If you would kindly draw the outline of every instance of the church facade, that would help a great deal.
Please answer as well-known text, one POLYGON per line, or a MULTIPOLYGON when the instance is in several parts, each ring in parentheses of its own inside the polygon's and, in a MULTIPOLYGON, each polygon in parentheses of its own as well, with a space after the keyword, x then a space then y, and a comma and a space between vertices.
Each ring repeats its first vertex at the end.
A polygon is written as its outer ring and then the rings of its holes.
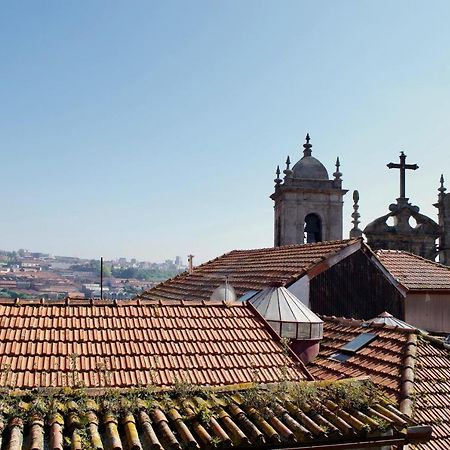
MULTIPOLYGON (((276 171, 275 190, 271 197, 274 202, 274 245, 278 246, 336 240, 343 239, 343 208, 344 196, 348 191, 342 188, 339 157, 336 162, 336 170, 333 174, 333 179, 329 179, 328 172, 322 163, 312 155, 309 133, 304 144, 303 157, 291 168, 288 156, 282 179, 279 165, 276 171)), ((435 205, 438 210, 438 222, 420 213, 418 207, 411 204, 406 196, 405 179, 407 170, 418 170, 417 164, 406 164, 406 155, 401 151, 399 163, 388 163, 389 169, 400 169, 400 194, 395 203, 390 205, 388 213, 370 222, 363 231, 359 229, 359 194, 355 190, 353 194, 353 228, 350 232, 350 237, 360 237, 364 234, 368 244, 374 250, 386 249, 407 251, 434 261, 438 256, 441 263, 450 265, 450 193, 446 193, 442 175, 438 201, 435 205), (393 219, 393 225, 387 223, 393 219)))

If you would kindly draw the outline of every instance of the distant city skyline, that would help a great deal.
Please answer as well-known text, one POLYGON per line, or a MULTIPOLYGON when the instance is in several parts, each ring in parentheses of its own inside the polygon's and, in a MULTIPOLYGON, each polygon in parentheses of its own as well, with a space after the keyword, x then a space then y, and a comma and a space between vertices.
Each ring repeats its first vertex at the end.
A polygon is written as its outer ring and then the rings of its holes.
MULTIPOLYGON (((40 258, 45 257, 42 255, 48 255, 49 258, 77 258, 81 260, 100 260, 102 257, 102 255, 97 258, 93 258, 80 256, 70 255, 55 254, 47 252, 44 250, 40 250, 21 248, 11 249, 1 248, 0 253, 7 252, 20 254, 21 251, 27 254, 34 255, 40 258)), ((128 257, 118 256, 110 258, 104 258, 104 262, 116 262, 120 263, 122 259, 129 263, 135 261, 139 263, 163 263, 169 261, 179 264, 186 267, 187 255, 184 259, 182 255, 176 255, 171 257, 165 258, 164 260, 158 261, 141 260, 133 257, 128 257)))
POLYGON ((76 3, 47 0, 35 3, 3 2, 0 18, 0 52, 3 64, 0 73, 0 125, 3 191, 0 221, 0 248, 10 250, 22 247, 54 254, 96 259, 124 257, 156 262, 193 253, 195 265, 234 249, 269 247, 273 245, 273 204, 270 198, 277 164, 283 170, 287 154, 294 164, 301 156, 305 133, 310 132, 313 155, 323 162, 331 176, 339 155, 345 190, 344 239, 351 227, 352 190, 360 190, 361 227, 386 212, 398 195, 398 171, 388 170, 386 163, 397 162, 400 151, 407 153, 408 163, 420 165, 417 171, 407 174, 406 195, 425 214, 437 219, 435 204, 441 172, 450 190, 449 131, 450 103, 450 2, 444 1, 317 2, 256 0, 217 2, 148 1, 76 3))

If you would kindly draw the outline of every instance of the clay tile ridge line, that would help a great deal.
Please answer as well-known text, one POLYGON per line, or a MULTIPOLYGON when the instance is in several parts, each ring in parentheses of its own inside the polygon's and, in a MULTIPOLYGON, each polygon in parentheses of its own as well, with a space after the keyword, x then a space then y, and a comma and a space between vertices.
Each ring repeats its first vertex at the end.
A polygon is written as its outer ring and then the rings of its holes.
POLYGON ((405 356, 403 363, 403 369, 401 378, 400 397, 400 411, 404 414, 411 418, 413 414, 413 399, 415 372, 415 366, 417 350, 417 336, 415 333, 411 333, 407 338, 405 356))
MULTIPOLYGON (((175 280, 182 279, 187 279, 195 275, 205 267, 222 259, 230 255, 240 252, 240 250, 232 250, 205 262, 197 266, 194 266, 191 273, 187 270, 183 272, 178 274, 174 277, 157 284, 155 287, 159 288, 163 287, 167 285, 171 285, 175 280)), ((149 294, 154 289, 152 288, 139 294, 137 297, 141 298, 145 298, 145 296, 149 294)))
MULTIPOLYGON (((257 311, 255 307, 247 301, 244 301, 245 307, 249 308, 256 318, 260 320, 263 324, 266 330, 274 339, 281 347, 281 338, 273 329, 261 314, 257 311)), ((289 357, 294 361, 296 366, 301 369, 302 373, 306 375, 307 379, 310 381, 314 381, 315 379, 313 375, 309 371, 305 365, 295 353, 288 347, 286 347, 289 357)))
POLYGON ((344 325, 350 325, 356 327, 357 327, 361 326, 364 322, 363 320, 353 318, 349 318, 332 316, 320 315, 319 317, 328 322, 332 322, 344 325))
MULTIPOLYGON (((175 280, 182 279, 188 279, 202 271, 206 265, 206 267, 221 260, 230 256, 235 256, 248 253, 256 253, 270 251, 274 252, 292 249, 301 249, 309 250, 312 248, 318 248, 338 246, 338 248, 331 248, 329 254, 326 255, 326 258, 348 246, 360 241, 362 242, 362 238, 355 238, 351 239, 330 241, 325 241, 317 243, 297 244, 275 247, 269 247, 256 249, 240 250, 232 250, 221 255, 197 266, 194 266, 191 274, 187 271, 178 274, 174 277, 160 283, 155 286, 155 288, 162 288, 167 285, 171 285, 175 280)), ((152 288, 139 294, 137 297, 144 298, 148 295, 151 295, 154 288, 152 288)), ((303 270, 295 275, 294 279, 290 278, 289 282, 294 282, 308 270, 303 270)), ((318 263, 321 259, 308 266, 309 268, 318 263)))

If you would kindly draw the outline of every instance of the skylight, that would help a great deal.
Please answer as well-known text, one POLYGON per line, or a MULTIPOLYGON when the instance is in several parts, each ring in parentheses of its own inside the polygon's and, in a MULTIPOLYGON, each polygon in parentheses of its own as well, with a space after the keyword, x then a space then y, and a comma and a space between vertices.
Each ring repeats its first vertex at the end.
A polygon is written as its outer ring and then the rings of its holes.
POLYGON ((355 353, 367 345, 374 340, 377 336, 376 334, 372 333, 363 333, 354 338, 353 340, 341 347, 341 351, 353 353, 355 353))
POLYGON ((373 333, 362 333, 355 338, 351 341, 343 345, 339 350, 339 351, 330 356, 330 359, 343 363, 353 356, 360 350, 376 339, 377 335, 373 333))

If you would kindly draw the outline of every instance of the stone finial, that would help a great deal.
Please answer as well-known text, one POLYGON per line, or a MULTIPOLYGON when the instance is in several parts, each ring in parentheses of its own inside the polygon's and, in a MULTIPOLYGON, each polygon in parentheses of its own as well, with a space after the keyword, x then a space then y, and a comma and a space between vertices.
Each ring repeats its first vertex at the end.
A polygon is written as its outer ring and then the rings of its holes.
POLYGON ((351 216, 353 218, 352 223, 353 223, 353 227, 350 231, 350 238, 357 238, 362 237, 362 231, 358 226, 360 222, 359 217, 360 219, 360 215, 358 211, 359 207, 358 203, 359 201, 359 192, 356 190, 354 190, 353 195, 353 210, 354 210, 351 216))
POLYGON ((336 164, 336 170, 333 174, 335 182, 336 181, 340 181, 342 176, 342 174, 339 169, 340 167, 340 162, 339 157, 337 157, 336 164))
POLYGON ((305 139, 307 143, 303 144, 304 149, 303 154, 304 152, 304 156, 311 156, 312 152, 311 150, 312 146, 313 145, 309 143, 310 141, 310 137, 308 132, 305 139))
POLYGON ((443 174, 441 174, 440 181, 440 187, 438 188, 439 194, 439 200, 443 197, 446 190, 447 190, 444 186, 444 179, 443 174))
POLYGON ((279 186, 281 184, 282 180, 280 177, 281 172, 279 166, 280 165, 277 165, 276 174, 276 179, 274 179, 275 185, 275 187, 279 186))
POLYGON ((290 168, 290 165, 291 163, 289 155, 288 154, 286 161, 286 169, 282 172, 285 174, 285 178, 289 178, 291 177, 293 172, 290 168))

